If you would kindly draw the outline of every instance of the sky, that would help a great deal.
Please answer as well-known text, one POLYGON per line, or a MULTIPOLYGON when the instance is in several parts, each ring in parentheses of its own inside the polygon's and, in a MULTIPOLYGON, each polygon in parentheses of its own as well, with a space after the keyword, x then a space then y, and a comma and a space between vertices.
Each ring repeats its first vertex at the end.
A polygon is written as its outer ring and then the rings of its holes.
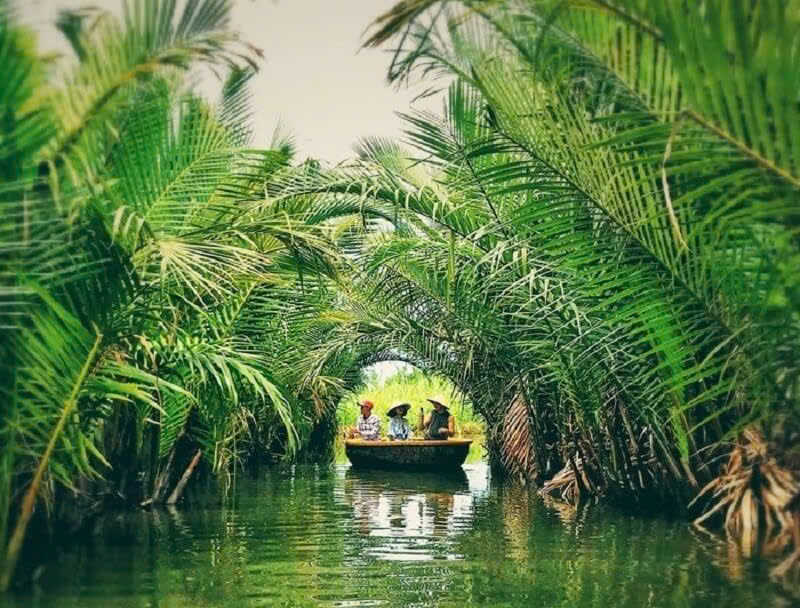
MULTIPOLYGON (((309 156, 334 165, 353 156, 352 146, 361 136, 402 137, 403 122, 395 112, 409 112, 412 101, 423 87, 398 89, 385 81, 390 55, 384 50, 360 49, 366 30, 375 18, 392 7, 397 0, 234 0, 230 28, 240 33, 241 37, 263 51, 258 73, 251 82, 253 110, 254 147, 267 147, 278 123, 296 139, 298 162, 309 156)), ((41 52, 72 53, 61 33, 53 26, 59 10, 92 6, 107 9, 119 15, 122 0, 16 0, 20 18, 38 32, 41 52)), ((374 365, 380 383, 406 366, 399 363, 386 362, 374 365)), ((441 98, 431 97, 414 103, 414 108, 437 111, 441 109, 441 98)), ((201 92, 216 96, 220 83, 215 80, 200 83, 201 92)))
MULTIPOLYGON (((365 37, 365 31, 375 18, 393 6, 397 0, 233 0, 231 28, 264 52, 259 72, 252 82, 255 138, 253 144, 258 147, 267 147, 278 121, 295 137, 299 161, 312 157, 334 164, 353 156, 352 147, 357 139, 364 136, 402 137, 402 122, 395 112, 408 112, 412 100, 423 88, 398 89, 386 83, 386 73, 390 57, 385 50, 359 49, 365 37)), ((122 0, 17 0, 21 19, 38 30, 41 50, 69 51, 53 24, 59 9, 92 6, 107 8, 118 14, 122 0)), ((414 107, 438 112, 442 104, 438 98, 420 100, 414 107)), ((204 92, 219 87, 217 83, 205 82, 201 84, 204 92)))

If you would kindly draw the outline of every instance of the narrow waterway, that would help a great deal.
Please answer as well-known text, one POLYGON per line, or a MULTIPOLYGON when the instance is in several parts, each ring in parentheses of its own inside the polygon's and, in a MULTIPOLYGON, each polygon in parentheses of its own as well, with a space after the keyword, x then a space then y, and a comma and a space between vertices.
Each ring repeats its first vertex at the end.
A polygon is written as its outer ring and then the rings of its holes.
POLYGON ((557 504, 546 504, 529 490, 492 481, 485 464, 471 464, 458 476, 355 471, 342 464, 331 468, 303 467, 263 472, 256 478, 238 478, 233 501, 222 502, 213 494, 194 493, 189 504, 178 510, 137 511, 107 515, 97 525, 94 535, 51 558, 34 589, 0 599, 3 608, 127 607, 176 608, 283 606, 557 606, 569 607, 722 606, 792 606, 792 597, 768 579, 769 564, 748 560, 695 535, 685 523, 629 517, 596 505, 579 511, 557 504))

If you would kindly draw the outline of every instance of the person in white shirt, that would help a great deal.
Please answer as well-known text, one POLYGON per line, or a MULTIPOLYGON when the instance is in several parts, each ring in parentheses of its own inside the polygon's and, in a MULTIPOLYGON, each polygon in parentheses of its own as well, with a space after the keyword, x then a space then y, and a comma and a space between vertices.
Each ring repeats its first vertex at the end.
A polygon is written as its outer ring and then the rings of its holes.
POLYGON ((370 400, 364 400, 360 402, 361 415, 358 417, 356 433, 363 439, 368 440, 378 440, 380 437, 380 419, 375 415, 371 413, 374 405, 370 400))
POLYGON ((405 417, 412 406, 408 403, 403 402, 394 405, 387 413, 390 418, 388 436, 390 440, 405 440, 410 437, 411 431, 409 424, 405 417))

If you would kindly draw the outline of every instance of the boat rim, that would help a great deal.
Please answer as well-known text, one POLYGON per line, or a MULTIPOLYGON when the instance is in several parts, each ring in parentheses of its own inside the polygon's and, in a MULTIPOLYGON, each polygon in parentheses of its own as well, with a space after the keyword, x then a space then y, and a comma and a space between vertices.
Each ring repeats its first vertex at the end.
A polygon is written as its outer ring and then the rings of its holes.
POLYGON ((423 447, 451 446, 453 447, 462 446, 467 446, 473 443, 471 439, 426 440, 418 439, 389 441, 391 440, 375 440, 353 439, 348 439, 344 441, 346 447, 423 447))

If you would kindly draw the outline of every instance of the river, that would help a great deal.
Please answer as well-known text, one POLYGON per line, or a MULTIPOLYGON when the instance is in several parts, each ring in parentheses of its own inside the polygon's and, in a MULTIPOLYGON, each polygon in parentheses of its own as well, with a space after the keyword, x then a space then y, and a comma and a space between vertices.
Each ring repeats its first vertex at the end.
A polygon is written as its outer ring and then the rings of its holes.
POLYGON ((784 588, 768 580, 769 564, 743 558, 724 544, 699 536, 685 523, 628 516, 598 505, 578 510, 556 503, 546 503, 525 488, 493 481, 485 464, 468 464, 461 475, 442 477, 436 475, 355 471, 344 465, 295 467, 261 472, 257 477, 239 477, 229 500, 196 489, 181 509, 111 513, 100 519, 92 535, 49 557, 35 587, 0 599, 2 608, 178 608, 284 606, 432 606, 643 607, 647 606, 780 607, 794 605, 784 588))

